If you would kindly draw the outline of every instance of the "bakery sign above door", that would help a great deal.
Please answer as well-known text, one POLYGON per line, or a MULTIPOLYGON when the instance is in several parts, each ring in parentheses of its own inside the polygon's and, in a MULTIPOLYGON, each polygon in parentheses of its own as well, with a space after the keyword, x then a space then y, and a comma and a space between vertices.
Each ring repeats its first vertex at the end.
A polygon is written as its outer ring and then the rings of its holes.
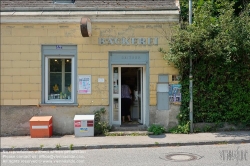
POLYGON ((114 37, 110 37, 108 38, 99 38, 99 45, 158 45, 158 39, 157 37, 153 38, 149 38, 137 37, 138 38, 133 37, 129 38, 121 37, 122 38, 116 37, 118 38, 114 37))

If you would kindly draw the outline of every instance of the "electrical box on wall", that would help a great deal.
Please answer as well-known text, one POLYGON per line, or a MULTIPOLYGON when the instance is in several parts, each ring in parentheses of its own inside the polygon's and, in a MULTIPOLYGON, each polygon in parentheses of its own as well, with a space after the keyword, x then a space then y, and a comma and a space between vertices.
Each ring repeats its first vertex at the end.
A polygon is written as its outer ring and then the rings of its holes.
POLYGON ((158 78, 159 82, 157 84, 157 109, 160 110, 168 110, 169 108, 169 86, 168 77, 170 76, 166 75, 159 75, 159 80, 158 78))
POLYGON ((167 83, 158 83, 157 86, 157 92, 169 92, 169 84, 167 83))

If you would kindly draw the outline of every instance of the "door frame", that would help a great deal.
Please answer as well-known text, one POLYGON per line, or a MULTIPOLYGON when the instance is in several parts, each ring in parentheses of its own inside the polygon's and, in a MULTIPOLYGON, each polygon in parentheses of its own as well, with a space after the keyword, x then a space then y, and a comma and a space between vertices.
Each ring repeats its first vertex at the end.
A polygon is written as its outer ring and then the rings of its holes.
MULTIPOLYGON (((112 85, 111 94, 111 109, 110 113, 112 118, 111 117, 112 125, 121 125, 121 87, 121 77, 122 77, 121 73, 121 69, 124 68, 142 68, 142 75, 141 75, 143 83, 144 82, 146 82, 146 66, 144 65, 113 65, 111 66, 112 74, 113 75, 114 68, 117 67, 118 69, 118 84, 119 90, 118 94, 113 94, 113 87, 112 85), (119 104, 118 121, 113 121, 113 107, 114 105, 113 100, 114 102, 113 98, 118 98, 119 104)), ((146 104, 144 98, 146 98, 146 88, 142 82, 141 92, 142 94, 141 99, 142 97, 141 112, 141 118, 139 122, 143 124, 144 124, 145 120, 145 114, 143 110, 145 110, 146 106, 146 104)), ((113 77, 111 77, 110 83, 113 85, 113 77)))
POLYGON ((147 82, 145 80, 145 74, 144 76, 145 70, 145 68, 143 67, 139 67, 139 69, 137 71, 137 86, 138 94, 137 98, 138 98, 137 100, 139 101, 137 101, 139 105, 138 106, 138 114, 139 112, 138 122, 143 124, 144 114, 143 112, 145 104, 144 101, 144 99, 145 95, 144 97, 145 92, 144 90, 144 86, 143 82, 147 82), (140 78, 138 78, 138 77, 138 72, 140 76, 140 78), (140 83, 140 85, 138 85, 138 80, 140 83), (140 92, 139 90, 138 86, 139 88, 140 86, 140 92))
POLYGON ((132 51, 110 51, 109 54, 109 123, 112 127, 112 118, 113 104, 112 106, 113 99, 112 97, 113 93, 113 89, 112 85, 113 85, 111 81, 113 76, 113 66, 133 67, 139 67, 143 66, 144 68, 143 78, 145 82, 143 82, 144 94, 143 92, 144 101, 143 99, 144 104, 143 117, 143 125, 149 126, 149 96, 150 92, 149 85, 149 52, 143 51, 136 51, 138 52, 132 51))

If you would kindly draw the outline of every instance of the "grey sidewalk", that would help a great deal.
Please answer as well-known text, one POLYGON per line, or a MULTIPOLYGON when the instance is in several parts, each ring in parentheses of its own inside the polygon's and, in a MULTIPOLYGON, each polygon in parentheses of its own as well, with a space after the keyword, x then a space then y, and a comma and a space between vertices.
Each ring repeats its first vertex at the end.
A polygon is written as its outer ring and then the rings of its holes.
POLYGON ((206 133, 184 134, 167 134, 155 136, 154 135, 144 136, 106 136, 84 137, 76 137, 73 135, 58 136, 54 136, 50 138, 30 138, 30 136, 1 137, 1 151, 10 150, 40 150, 41 145, 44 150, 55 150, 57 145, 61 145, 60 149, 69 150, 70 145, 73 144, 73 149, 91 149, 114 148, 132 148, 141 147, 164 146, 171 146, 194 145, 222 144, 231 143, 250 143, 250 131, 234 131, 232 132, 226 132, 206 133))

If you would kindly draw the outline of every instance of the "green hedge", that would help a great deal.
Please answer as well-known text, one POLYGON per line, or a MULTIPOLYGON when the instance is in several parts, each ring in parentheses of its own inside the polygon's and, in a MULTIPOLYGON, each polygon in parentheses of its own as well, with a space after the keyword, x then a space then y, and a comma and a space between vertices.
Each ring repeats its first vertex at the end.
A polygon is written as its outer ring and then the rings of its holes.
POLYGON ((164 59, 173 64, 179 71, 181 78, 180 84, 182 85, 182 100, 181 111, 178 117, 181 125, 187 124, 189 120, 189 60, 192 56, 193 66, 193 100, 194 122, 225 122, 239 124, 250 125, 250 23, 250 18, 249 7, 245 9, 243 13, 239 16, 234 16, 233 4, 226 2, 220 1, 220 6, 215 17, 214 12, 213 4, 209 3, 205 3, 198 9, 194 11, 194 21, 192 25, 187 25, 178 27, 172 37, 169 51, 160 50, 164 55, 164 59))

